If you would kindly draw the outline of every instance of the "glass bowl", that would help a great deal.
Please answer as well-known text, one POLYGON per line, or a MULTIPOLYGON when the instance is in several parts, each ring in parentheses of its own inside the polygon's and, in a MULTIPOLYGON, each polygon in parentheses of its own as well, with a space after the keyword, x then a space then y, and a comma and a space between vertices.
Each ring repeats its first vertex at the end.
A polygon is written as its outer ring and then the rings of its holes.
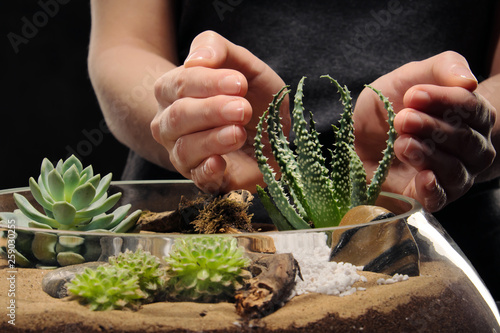
MULTIPOLYGON (((291 300, 282 307, 278 305, 260 320, 267 330, 299 328, 305 331, 315 331, 319 324, 338 329, 354 326, 371 331, 455 331, 500 332, 500 316, 494 300, 469 261, 432 215, 413 199, 389 193, 382 193, 376 204, 394 213, 387 216, 379 212, 375 220, 356 222, 356 214, 350 224, 337 227, 290 231, 231 234, 249 254, 292 253, 300 268, 291 300), (283 310, 301 303, 316 304, 320 306, 306 306, 292 317, 283 310), (343 283, 349 278, 351 283, 343 283)), ((57 239, 82 238, 77 248, 87 261, 106 261, 108 257, 129 250, 133 251, 141 248, 161 258, 167 256, 176 239, 193 235, 161 233, 127 233, 123 234, 64 231, 17 227, 14 221, 4 221, 0 226, 0 245, 4 269, 12 269, 15 261, 21 266, 42 268, 52 265, 37 259, 30 251, 33 239, 40 234, 57 239), (19 257, 9 256, 9 248, 20 251, 28 262, 19 257)), ((200 191, 189 181, 112 182, 109 193, 123 192, 118 205, 132 204, 131 212, 138 209, 156 212, 175 210, 182 196, 194 199, 200 191)), ((22 193, 36 208, 36 204, 27 187, 0 191, 0 212, 10 212, 17 208, 13 199, 13 192, 22 193)))

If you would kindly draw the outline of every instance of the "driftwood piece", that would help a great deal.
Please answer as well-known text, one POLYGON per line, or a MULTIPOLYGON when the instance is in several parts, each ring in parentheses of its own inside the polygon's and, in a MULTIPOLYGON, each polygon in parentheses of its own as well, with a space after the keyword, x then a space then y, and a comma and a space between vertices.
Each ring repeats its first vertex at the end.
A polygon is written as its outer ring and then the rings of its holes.
POLYGON ((250 271, 253 277, 248 282, 244 288, 238 291, 235 297, 236 307, 237 313, 243 317, 249 319, 261 318, 273 312, 282 306, 288 300, 295 285, 296 274, 300 273, 298 264, 291 253, 285 253, 283 254, 250 254, 255 259, 250 267, 250 271))
POLYGON ((180 233, 200 233, 205 234, 255 232, 251 220, 252 214, 247 213, 253 197, 249 191, 243 190, 237 191, 232 191, 223 196, 213 196, 206 194, 200 194, 193 200, 181 197, 178 207, 175 211, 157 212, 147 212, 141 215, 138 222, 141 231, 147 231, 169 233, 175 232, 180 233))

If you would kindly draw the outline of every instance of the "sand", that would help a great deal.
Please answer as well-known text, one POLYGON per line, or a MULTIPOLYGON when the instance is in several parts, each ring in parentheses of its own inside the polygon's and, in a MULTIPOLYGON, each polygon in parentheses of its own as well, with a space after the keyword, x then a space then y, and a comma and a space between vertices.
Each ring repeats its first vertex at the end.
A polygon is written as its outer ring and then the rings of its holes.
POLYGON ((213 332, 305 332, 360 331, 366 332, 391 331, 448 331, 479 332, 488 331, 488 325, 494 325, 483 320, 485 308, 478 298, 470 297, 468 282, 460 272, 440 263, 422 263, 420 276, 390 285, 377 285, 377 279, 388 276, 366 272, 360 272, 367 277, 367 282, 358 282, 353 286, 367 288, 343 297, 314 294, 296 296, 275 312, 259 320, 246 321, 238 316, 232 303, 205 304, 199 303, 157 303, 144 305, 137 311, 123 311, 91 312, 88 308, 68 299, 54 299, 41 290, 41 280, 47 271, 35 269, 10 269, 0 263, 0 332, 213 332), (15 322, 9 316, 10 310, 6 307, 15 300, 15 322), (15 281, 9 278, 15 275, 15 281))

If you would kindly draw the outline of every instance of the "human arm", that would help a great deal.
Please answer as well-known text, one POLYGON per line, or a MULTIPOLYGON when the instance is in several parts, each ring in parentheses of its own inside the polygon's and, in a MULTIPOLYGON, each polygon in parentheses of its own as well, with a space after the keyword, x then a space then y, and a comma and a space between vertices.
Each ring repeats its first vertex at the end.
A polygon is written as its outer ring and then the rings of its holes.
POLYGON ((148 160, 163 167, 173 170, 167 151, 152 138, 149 124, 159 109, 154 94, 154 84, 157 78, 178 66, 175 37, 172 1, 157 0, 141 1, 107 0, 92 0, 91 5, 92 22, 88 61, 90 77, 108 127, 118 140, 148 160))

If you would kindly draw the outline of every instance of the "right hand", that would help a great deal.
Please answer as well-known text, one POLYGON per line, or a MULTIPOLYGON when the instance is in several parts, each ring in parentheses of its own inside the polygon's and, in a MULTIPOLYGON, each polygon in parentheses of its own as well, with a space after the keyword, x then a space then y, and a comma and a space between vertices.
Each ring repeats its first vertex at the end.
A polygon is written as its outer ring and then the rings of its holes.
MULTIPOLYGON (((264 185, 254 154, 254 139, 259 118, 268 107, 273 95, 277 93, 286 83, 266 64, 244 48, 236 45, 214 32, 208 31, 200 34, 192 41, 190 53, 182 66, 168 72, 158 79, 155 85, 155 94, 160 109, 151 124, 152 136, 167 149, 172 164, 184 177, 192 179, 197 186, 205 192, 218 193, 238 189, 246 189, 254 193, 256 184, 264 185)), ((289 132, 290 126, 289 102, 287 97, 280 111, 285 134, 289 132)), ((271 157, 271 153, 267 150, 266 156, 271 157)))

